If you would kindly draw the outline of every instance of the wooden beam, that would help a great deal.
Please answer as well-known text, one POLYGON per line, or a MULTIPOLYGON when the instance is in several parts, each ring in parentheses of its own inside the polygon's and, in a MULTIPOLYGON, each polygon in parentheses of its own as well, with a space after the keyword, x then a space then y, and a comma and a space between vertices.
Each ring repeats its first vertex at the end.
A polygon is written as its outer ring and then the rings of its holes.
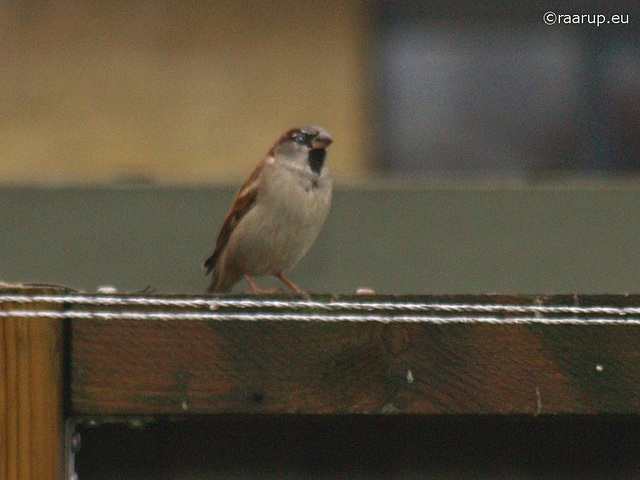
MULTIPOLYGON (((63 405, 63 319, 27 318, 11 315, 12 310, 34 311, 43 308, 42 304, 19 305, 11 302, 0 302, 0 312, 10 314, 0 318, 0 478, 10 480, 27 480, 34 479, 51 480, 63 478, 63 448, 64 434, 63 405)), ((26 289, 16 287, 0 289, 2 294, 17 295, 54 293, 53 289, 26 289)))
MULTIPOLYGON (((418 414, 639 414, 640 406, 640 315, 614 309, 640 306, 638 296, 562 296, 542 297, 454 296, 388 297, 374 296, 367 301, 456 306, 452 309, 422 311, 419 321, 391 309, 370 312, 347 307, 364 301, 362 297, 341 297, 347 317, 321 320, 323 308, 220 308, 216 313, 246 315, 245 320, 133 318, 132 313, 176 313, 169 307, 100 307, 104 317, 78 318, 93 310, 86 306, 69 306, 68 312, 80 314, 71 324, 71 408, 75 415, 263 413, 336 414, 348 413, 367 414, 401 413, 418 414), (500 310, 499 306, 535 308, 531 310, 500 310), (376 321, 356 317, 374 313, 380 316, 376 321), (560 307, 557 311, 535 311, 540 306, 560 307), (264 313, 277 317, 257 318, 264 313), (614 311, 598 310, 609 305, 614 311)), ((211 308, 203 306, 188 309, 191 314, 212 314, 211 308)), ((331 302, 328 297, 316 297, 319 303, 331 302)))

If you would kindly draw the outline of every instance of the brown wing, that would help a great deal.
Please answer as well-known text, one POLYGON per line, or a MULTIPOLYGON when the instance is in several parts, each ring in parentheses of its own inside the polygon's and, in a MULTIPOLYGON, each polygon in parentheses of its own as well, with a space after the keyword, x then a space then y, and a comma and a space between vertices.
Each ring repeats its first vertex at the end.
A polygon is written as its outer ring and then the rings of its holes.
POLYGON ((256 200, 258 188, 258 178, 260 173, 269 163, 263 160, 258 166, 237 193, 235 197, 232 205, 224 221, 217 238, 215 248, 213 253, 204 263, 207 275, 213 270, 222 252, 226 246, 232 233, 238 224, 254 205, 256 200))

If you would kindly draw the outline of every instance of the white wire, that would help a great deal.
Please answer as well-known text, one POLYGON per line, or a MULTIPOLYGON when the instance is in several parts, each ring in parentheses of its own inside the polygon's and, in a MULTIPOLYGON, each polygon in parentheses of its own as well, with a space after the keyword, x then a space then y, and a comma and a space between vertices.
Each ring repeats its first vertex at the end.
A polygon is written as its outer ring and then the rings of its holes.
POLYGON ((640 325, 640 318, 634 317, 640 314, 640 307, 626 307, 594 306, 590 307, 492 304, 461 304, 406 302, 333 301, 321 302, 308 300, 232 299, 205 297, 181 297, 169 298, 134 296, 126 297, 81 295, 0 295, 0 303, 82 306, 119 307, 151 306, 185 309, 204 309, 208 311, 170 312, 43 310, 28 310, 20 309, 0 311, 0 317, 37 318, 160 320, 279 321, 375 322, 382 323, 398 322, 411 323, 419 322, 436 324, 453 323, 516 324, 529 323, 564 325, 640 325), (223 308, 289 310, 281 313, 227 313, 217 311, 223 308), (290 313, 302 309, 324 310, 327 314, 309 313, 290 313), (556 317, 570 314, 584 317, 556 317), (440 316, 436 313, 451 314, 447 316, 440 316), (495 317, 497 313, 505 317, 495 317))
POLYGON ((520 317, 460 316, 392 315, 362 314, 336 314, 332 315, 312 314, 264 313, 235 313, 231 314, 215 312, 168 312, 96 311, 14 310, 0 311, 0 318, 37 318, 60 319, 129 320, 205 320, 228 321, 275 321, 306 322, 310 321, 341 322, 402 323, 454 324, 497 324, 504 325, 527 324, 562 325, 579 325, 583 326, 596 325, 640 325, 640 318, 601 318, 597 317, 585 319, 575 318, 566 318, 520 317))
POLYGON ((124 297, 68 295, 0 295, 0 303, 34 304, 32 303, 107 306, 150 306, 184 308, 207 308, 214 311, 223 308, 257 308, 280 309, 316 309, 330 311, 387 311, 473 313, 498 313, 518 315, 523 314, 562 314, 585 315, 626 316, 640 314, 640 307, 623 307, 601 306, 582 307, 576 306, 512 305, 502 304, 457 304, 406 302, 377 302, 339 301, 320 302, 308 300, 267 300, 227 299, 196 297, 163 298, 155 297, 124 297))

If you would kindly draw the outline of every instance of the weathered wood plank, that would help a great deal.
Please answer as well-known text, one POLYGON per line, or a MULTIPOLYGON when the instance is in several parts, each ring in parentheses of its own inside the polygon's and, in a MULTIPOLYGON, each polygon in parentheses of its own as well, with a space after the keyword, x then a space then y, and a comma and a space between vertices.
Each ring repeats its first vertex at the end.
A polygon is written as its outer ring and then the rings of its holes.
MULTIPOLYGON (((640 324, 618 322, 588 325, 556 324, 522 318, 522 323, 510 321, 498 312, 485 322, 486 314, 467 313, 467 321, 445 321, 448 313, 437 322, 305 321, 275 320, 237 321, 201 320, 74 319, 71 325, 71 410, 78 415, 260 413, 338 414, 342 413, 483 414, 640 414, 640 324)), ((640 305, 637 297, 622 296, 592 297, 458 297, 373 297, 380 300, 521 305, 640 305)), ((560 318, 579 319, 575 312, 566 312, 560 318)), ((362 300, 352 296, 344 302, 362 300)), ((292 312, 279 310, 278 316, 292 312)))
MULTIPOLYGON (((63 416, 63 319, 55 319, 14 317, 9 315, 0 319, 0 478, 10 480, 48 479, 52 480, 62 478, 64 429, 63 416)), ((2 288, 0 293, 21 295, 54 293, 50 290, 13 288, 2 288)), ((36 303, 24 306, 2 302, 0 308, 3 313, 18 309, 35 310, 42 308, 41 304, 36 303)))

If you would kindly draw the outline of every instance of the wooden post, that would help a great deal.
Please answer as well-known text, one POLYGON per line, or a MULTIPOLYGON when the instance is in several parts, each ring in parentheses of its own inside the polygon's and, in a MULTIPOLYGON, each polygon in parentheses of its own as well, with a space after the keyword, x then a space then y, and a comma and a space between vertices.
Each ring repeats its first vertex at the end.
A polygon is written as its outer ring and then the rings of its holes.
MULTIPOLYGON (((63 408, 63 319, 23 318, 16 316, 0 317, 0 478, 8 480, 56 480, 62 478, 64 429, 63 408)), ((5 312, 15 310, 35 310, 43 308, 40 304, 17 305, 10 303, 0 303, 0 311, 5 312)), ((1 293, 20 295, 35 291, 19 288, 2 288, 1 293)), ((35 293, 56 293, 50 289, 45 290, 39 289, 35 293)))

